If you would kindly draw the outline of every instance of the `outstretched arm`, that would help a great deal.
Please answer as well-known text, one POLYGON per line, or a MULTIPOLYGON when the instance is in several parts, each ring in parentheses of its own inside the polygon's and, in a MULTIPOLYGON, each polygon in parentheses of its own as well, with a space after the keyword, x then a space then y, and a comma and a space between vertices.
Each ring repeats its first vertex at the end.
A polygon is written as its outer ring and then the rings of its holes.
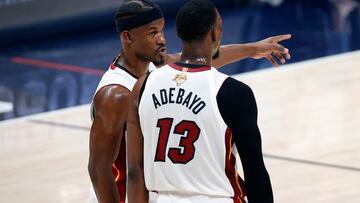
POLYGON ((226 45, 222 46, 220 50, 220 58, 213 60, 213 67, 221 67, 228 64, 247 58, 259 59, 264 58, 268 59, 275 67, 279 66, 278 62, 274 59, 277 58, 283 65, 286 61, 285 58, 290 60, 289 50, 281 45, 280 42, 290 39, 292 35, 281 35, 267 38, 263 40, 257 42, 244 44, 240 44, 226 45))
POLYGON ((145 77, 141 77, 135 85, 132 93, 132 97, 129 110, 129 114, 128 118, 127 127, 128 134, 127 135, 127 143, 128 169, 128 203, 147 203, 149 199, 149 194, 146 188, 145 183, 143 163, 143 136, 141 131, 139 117, 138 113, 139 93, 143 83, 145 77))
POLYGON ((94 98, 94 113, 93 111, 94 120, 91 127, 90 136, 90 151, 88 167, 89 174, 99 203, 119 203, 120 199, 118 189, 112 173, 112 165, 117 157, 119 152, 120 145, 124 130, 124 125, 127 118, 128 109, 130 98, 130 92, 122 86, 116 85, 112 85, 101 88, 94 98))
MULTIPOLYGON (((214 67, 219 68, 225 65, 233 63, 243 59, 248 58, 258 59, 265 58, 269 60, 275 67, 279 66, 278 62, 275 60, 276 58, 283 64, 291 57, 288 49, 284 47, 279 43, 283 41, 291 38, 290 34, 282 35, 270 37, 260 41, 251 43, 241 44, 235 44, 225 45, 221 46, 220 50, 220 54, 219 58, 213 60, 212 65, 214 67)), ((177 62, 180 58, 180 53, 175 54, 168 54, 167 63, 172 63, 177 62)))

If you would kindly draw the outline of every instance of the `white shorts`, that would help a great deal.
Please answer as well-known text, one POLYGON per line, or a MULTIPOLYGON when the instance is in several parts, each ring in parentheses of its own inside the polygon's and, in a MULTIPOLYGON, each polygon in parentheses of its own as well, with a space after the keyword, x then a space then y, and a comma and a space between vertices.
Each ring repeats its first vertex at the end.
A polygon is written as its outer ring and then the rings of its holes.
POLYGON ((94 190, 93 187, 90 187, 89 191, 89 195, 87 203, 98 203, 98 201, 94 190))
POLYGON ((232 198, 218 197, 199 195, 175 194, 166 192, 156 193, 150 192, 150 198, 151 196, 149 203, 234 203, 234 201, 232 198))

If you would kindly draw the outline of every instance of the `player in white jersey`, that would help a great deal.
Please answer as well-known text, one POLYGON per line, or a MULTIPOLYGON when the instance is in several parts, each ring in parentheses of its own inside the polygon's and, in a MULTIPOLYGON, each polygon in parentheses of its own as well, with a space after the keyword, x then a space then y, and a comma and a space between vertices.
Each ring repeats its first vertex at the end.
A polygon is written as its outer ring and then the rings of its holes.
POLYGON ((174 64, 166 65, 139 79, 135 85, 132 94, 132 99, 127 126, 128 132, 128 193, 129 203, 143 203, 148 202, 148 191, 157 193, 156 203, 228 203, 232 202, 243 203, 248 199, 249 203, 273 203, 273 197, 270 179, 264 164, 261 147, 261 138, 257 123, 257 109, 255 99, 251 89, 246 85, 217 71, 211 65, 212 58, 218 55, 222 32, 222 25, 221 18, 213 4, 206 0, 191 0, 177 13, 177 32, 183 43, 183 50, 180 61, 174 64), (240 178, 235 169, 235 154, 237 150, 240 156, 244 173, 245 182, 240 178))
MULTIPOLYGON (((126 164, 125 139, 122 139, 125 132, 124 126, 127 119, 127 113, 129 102, 130 92, 137 78, 145 74, 155 67, 154 64, 159 65, 179 59, 179 55, 174 55, 166 54, 165 41, 163 34, 164 24, 163 16, 161 10, 154 4, 146 0, 134 0, 126 1, 119 9, 115 18, 119 35, 121 39, 122 52, 114 61, 101 80, 94 96, 91 111, 93 119, 90 135, 90 145, 89 172, 96 194, 92 192, 90 198, 91 203, 101 202, 112 203, 110 202, 121 203, 125 201, 126 191, 126 164)), ((281 54, 285 54, 286 58, 289 58, 288 50, 277 43, 290 38, 289 34, 273 37, 255 43, 230 45, 221 48, 222 56, 213 61, 213 65, 217 67, 239 60, 246 57, 259 58, 267 57, 276 66, 278 64, 273 60, 272 53, 282 62, 285 62, 281 54)))
MULTIPOLYGON (((121 56, 117 56, 111 64, 109 68, 104 74, 98 85, 97 90, 96 88, 95 95, 102 88, 109 85, 114 85, 114 84, 123 86, 124 87, 130 91, 132 90, 138 78, 138 77, 133 74, 130 72, 124 67, 117 63, 120 57, 121 56)), ((148 72, 150 72, 157 68, 156 67, 153 63, 149 63, 148 68, 148 72)))
MULTIPOLYGON (((119 55, 113 62, 103 76, 95 92, 94 98, 96 96, 97 92, 101 89, 105 87, 116 85, 120 85, 125 88, 129 91, 131 91, 138 78, 135 76, 125 68, 118 64, 119 55)), ((117 186, 120 199, 120 203, 125 201, 126 193, 126 153, 125 138, 121 142, 119 152, 115 160, 112 165, 112 172, 115 182, 117 186)), ((96 203, 98 202, 93 188, 91 188, 88 203, 96 203)), ((91 107, 91 119, 94 120, 94 107, 92 102, 91 107)), ((148 68, 150 72, 156 68, 153 63, 149 63, 149 67, 148 68)))

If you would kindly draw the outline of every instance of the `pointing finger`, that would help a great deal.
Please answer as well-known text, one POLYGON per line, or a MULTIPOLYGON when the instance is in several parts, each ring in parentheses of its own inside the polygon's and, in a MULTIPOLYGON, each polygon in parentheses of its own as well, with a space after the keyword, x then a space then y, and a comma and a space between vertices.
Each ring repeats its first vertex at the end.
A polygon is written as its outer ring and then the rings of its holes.
POLYGON ((272 37, 272 41, 276 43, 282 41, 287 40, 291 38, 291 34, 286 34, 284 35, 280 35, 272 37))

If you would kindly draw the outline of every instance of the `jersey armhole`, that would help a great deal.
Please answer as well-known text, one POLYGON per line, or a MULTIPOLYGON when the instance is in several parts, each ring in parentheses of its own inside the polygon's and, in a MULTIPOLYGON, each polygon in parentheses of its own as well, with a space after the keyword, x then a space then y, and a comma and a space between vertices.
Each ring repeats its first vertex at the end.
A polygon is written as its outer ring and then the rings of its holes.
POLYGON ((131 92, 131 90, 130 90, 126 87, 123 85, 115 83, 110 83, 112 84, 107 84, 103 86, 97 90, 93 97, 93 101, 94 99, 97 95, 99 91, 100 93, 100 89, 101 90, 106 87, 114 85, 123 87, 125 89, 129 92, 131 92))
POLYGON ((146 83, 148 78, 151 73, 152 72, 148 73, 145 77, 144 81, 140 89, 139 95, 138 104, 140 104, 141 100, 145 87, 146 83))
POLYGON ((103 88, 113 85, 120 86, 122 87, 129 92, 131 92, 128 88, 124 86, 119 84, 114 83, 112 84, 108 84, 104 86, 97 90, 94 96, 93 97, 91 107, 92 108, 91 111, 91 115, 92 119, 94 119, 95 113, 94 100, 97 95, 103 88))

